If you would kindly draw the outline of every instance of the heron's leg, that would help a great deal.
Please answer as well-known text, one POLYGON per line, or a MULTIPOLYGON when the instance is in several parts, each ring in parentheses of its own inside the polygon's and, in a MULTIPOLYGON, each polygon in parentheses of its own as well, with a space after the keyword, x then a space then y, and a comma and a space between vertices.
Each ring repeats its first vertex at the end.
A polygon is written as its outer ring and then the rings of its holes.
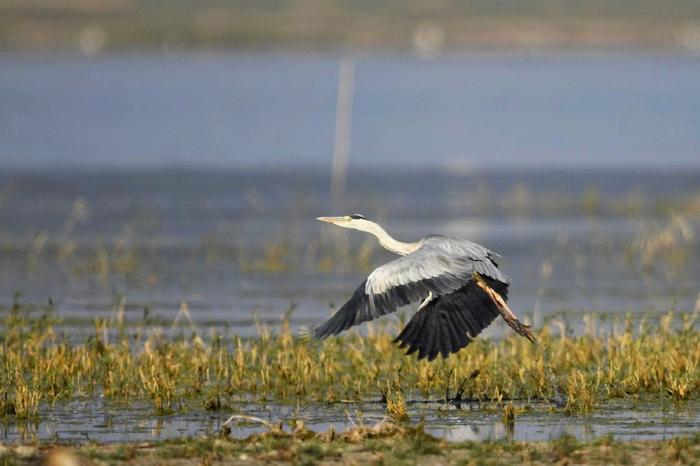
POLYGON ((530 326, 522 323, 518 319, 503 299, 500 294, 491 288, 478 273, 474 273, 474 279, 477 285, 489 296, 496 306, 505 322, 518 334, 526 338, 533 343, 536 343, 536 339, 530 331, 530 326))
POLYGON ((509 326, 519 334, 523 336, 533 343, 539 346, 544 353, 545 366, 549 373, 548 376, 552 385, 554 393, 554 397, 550 399, 543 395, 544 399, 549 402, 554 403, 557 407, 561 408, 565 406, 567 402, 567 396, 561 392, 557 384, 555 375, 548 361, 549 355, 547 349, 539 345, 535 337, 530 330, 530 325, 523 324, 518 319, 500 295, 488 285, 478 273, 474 273, 474 279, 477 284, 491 299, 497 307, 503 318, 509 326))
POLYGON ((429 294, 421 304, 419 308, 419 310, 423 309, 426 306, 432 301, 434 297, 431 291, 429 294))

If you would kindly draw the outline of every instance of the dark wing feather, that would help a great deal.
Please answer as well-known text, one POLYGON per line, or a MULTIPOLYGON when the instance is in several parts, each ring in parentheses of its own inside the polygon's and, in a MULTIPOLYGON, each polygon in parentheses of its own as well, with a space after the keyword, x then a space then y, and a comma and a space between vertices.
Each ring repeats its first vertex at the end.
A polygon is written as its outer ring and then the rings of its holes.
MULTIPOLYGON (((406 355, 418 351, 418 359, 425 357, 432 361, 439 353, 445 358, 466 346, 499 315, 499 311, 489 296, 471 279, 465 286, 450 294, 439 297, 429 303, 415 314, 394 341, 399 343, 399 347, 407 349, 406 355)), ((507 300, 508 285, 489 278, 485 278, 488 285, 500 294, 503 298, 507 300)))
POLYGON ((365 282, 363 282, 355 291, 350 299, 329 319, 319 327, 313 329, 313 336, 317 338, 325 338, 328 336, 337 334, 353 326, 359 314, 357 310, 363 310, 368 308, 369 298, 365 292, 365 282))

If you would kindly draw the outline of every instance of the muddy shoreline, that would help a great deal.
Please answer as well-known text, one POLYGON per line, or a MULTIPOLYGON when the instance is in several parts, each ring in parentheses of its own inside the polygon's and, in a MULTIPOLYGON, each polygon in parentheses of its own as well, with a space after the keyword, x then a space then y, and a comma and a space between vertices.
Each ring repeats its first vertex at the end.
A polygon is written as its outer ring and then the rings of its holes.
POLYGON ((565 436, 545 442, 520 442, 512 441, 447 443, 425 433, 421 427, 410 427, 384 422, 371 426, 358 426, 341 433, 332 430, 318 434, 310 431, 300 422, 290 432, 274 426, 264 433, 254 435, 242 440, 234 440, 225 436, 172 440, 172 441, 106 445, 91 443, 75 446, 45 443, 0 445, 0 460, 5 464, 16 464, 75 465, 124 465, 128 464, 161 465, 241 464, 246 465, 275 464, 520 464, 525 461, 531 464, 629 464, 643 461, 649 464, 693 463, 700 460, 700 436, 678 437, 669 440, 620 442, 609 436, 590 442, 581 442, 570 436, 565 436))

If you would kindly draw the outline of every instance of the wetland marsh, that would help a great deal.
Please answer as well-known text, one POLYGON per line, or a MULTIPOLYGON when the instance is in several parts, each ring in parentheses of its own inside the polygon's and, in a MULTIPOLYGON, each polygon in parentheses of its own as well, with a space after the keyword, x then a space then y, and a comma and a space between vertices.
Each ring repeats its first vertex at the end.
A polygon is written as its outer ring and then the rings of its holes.
MULTIPOLYGON (((385 257, 372 244, 354 236, 327 237, 309 218, 329 207, 303 196, 282 206, 252 195, 246 179, 194 172, 191 178, 211 181, 206 189, 193 180, 190 195, 177 196, 167 178, 154 174, 139 196, 140 205, 114 203, 124 192, 118 184, 109 195, 110 177, 97 184, 64 188, 65 178, 18 178, 3 208, 12 228, 4 228, 2 274, 24 294, 5 295, 2 305, 2 437, 10 442, 31 440, 121 442, 175 439, 182 436, 217 435, 230 413, 258 417, 269 423, 303 421, 314 431, 346 430, 362 419, 371 424, 386 418, 424 424, 428 433, 447 440, 546 440, 569 434, 586 441, 610 434, 619 439, 661 439, 691 434, 699 428, 698 403, 700 350, 695 286, 697 201, 678 184, 695 182, 689 175, 669 176, 654 199, 617 190, 593 194, 590 187, 555 204, 539 193, 486 196, 449 209, 486 216, 477 229, 447 224, 445 229, 492 238, 514 283, 511 304, 526 319, 537 322, 538 346, 512 334, 500 320, 466 349, 444 361, 420 362, 405 356, 391 342, 407 312, 322 343, 299 337, 304 329, 323 320, 360 276, 385 257), (36 194, 25 187, 40 185, 57 194, 53 211, 27 217, 23 208, 36 194), (224 198, 236 203, 202 211, 189 209, 190 202, 205 206, 224 198), (26 236, 36 218, 44 220, 33 240, 26 236), (220 218, 247 215, 225 227, 220 218), (271 218, 292 228, 269 227, 271 218), (251 198, 262 204, 256 215, 251 198)), ((419 234, 390 194, 385 209, 395 214, 401 237, 419 234)), ((468 180, 435 174, 446 198, 468 180)), ((230 435, 239 438, 266 430, 265 426, 233 423, 230 435)), ((556 190, 561 175, 538 178, 539 191, 556 190)), ((279 199, 296 188, 280 176, 274 185, 279 199)), ((625 182, 642 186, 643 176, 625 182)), ((508 182, 494 177, 492 185, 508 182)))
MULTIPOLYGON (((645 455, 657 462, 697 460, 700 401, 699 275, 700 171, 666 169, 477 169, 444 157, 434 166, 414 166, 399 170, 368 166, 372 152, 392 141, 378 140, 359 147, 360 168, 350 170, 345 198, 331 200, 329 170, 294 167, 153 169, 130 162, 120 169, 11 169, 0 172, 0 442, 9 444, 3 458, 24 461, 17 447, 36 444, 36 455, 57 444, 78 445, 77 454, 89 461, 157 463, 170 454, 187 461, 256 462, 352 461, 390 459, 459 462, 497 450, 509 461, 636 461, 645 455), (392 258, 368 237, 323 229, 315 217, 357 211, 380 221, 397 238, 409 241, 436 232, 472 239, 504 255, 499 264, 512 280, 509 306, 533 325, 540 344, 532 346, 497 319, 474 343, 447 360, 421 361, 405 356, 391 341, 413 308, 320 343, 300 337, 310 327, 324 321, 375 266, 392 258)), ((44 102, 44 80, 35 79, 37 62, 4 57, 11 65, 0 80, 12 89, 12 125, 21 125, 20 114, 44 127, 59 119, 58 135, 95 125, 78 148, 33 139, 30 148, 48 152, 94 151, 102 161, 136 150, 100 118, 99 104, 51 120, 63 102, 98 102, 116 112, 136 109, 132 92, 106 92, 101 86, 72 88, 73 75, 123 75, 119 85, 152 93, 163 84, 159 77, 183 68, 178 60, 165 57, 150 64, 139 83, 131 79, 123 57, 50 65, 58 76, 45 113, 26 102, 44 102)), ((313 150, 324 147, 310 114, 293 118, 298 103, 317 89, 330 96, 334 87, 291 66, 289 95, 280 99, 276 81, 254 79, 276 67, 279 56, 195 59, 209 78, 166 82, 163 96, 176 107, 162 119, 146 114, 156 136, 166 138, 184 113, 216 129, 206 117, 216 101, 231 69, 248 94, 231 96, 234 106, 261 100, 273 126, 291 120, 313 150), (191 88, 207 93, 214 78, 212 100, 200 107, 174 97, 191 88)), ((618 107, 631 99, 600 82, 601 58, 536 58, 534 64, 517 58, 449 58, 435 66, 477 78, 501 69, 511 78, 523 70, 539 77, 544 66, 556 80, 581 79, 564 107, 585 120, 591 115, 590 96, 618 107)), ((432 71, 405 59, 394 61, 374 57, 365 62, 365 98, 358 94, 358 130, 371 142, 374 113, 384 111, 366 96, 388 88, 402 97, 420 95, 420 80, 389 86, 396 66, 409 67, 429 82, 432 71)), ((677 93, 647 122, 650 135, 669 114, 688 122, 697 102, 696 63, 682 58, 662 60, 677 73, 677 93)), ((636 56, 631 70, 616 67, 611 80, 632 85, 635 105, 651 104, 661 88, 651 60, 636 56)), ((205 140, 264 158, 287 147, 272 137, 260 147, 247 122, 205 140)), ((528 102, 560 99, 567 86, 528 89, 509 77, 486 93, 510 86, 523 116, 531 114, 528 102)), ((446 104, 463 82, 450 80, 434 95, 443 106, 434 130, 447 121, 479 118, 458 101, 446 104)), ((529 123, 528 138, 556 122, 557 112, 541 112, 529 123)), ((27 132, 8 132, 8 144, 17 158, 27 132)), ((688 154, 698 141, 694 135, 674 141, 688 154)), ((333 60, 315 58, 306 63, 321 74, 333 60)), ((417 122, 402 120, 403 137, 410 141, 417 122)), ((145 138, 143 121, 126 119, 134 133, 145 138)), ((500 113, 499 106, 481 105, 488 121, 500 113)), ((193 146, 169 147, 184 159, 193 146)), ((596 122, 589 130, 598 135, 608 134, 596 122)), ((420 158, 420 144, 407 157, 420 158)))

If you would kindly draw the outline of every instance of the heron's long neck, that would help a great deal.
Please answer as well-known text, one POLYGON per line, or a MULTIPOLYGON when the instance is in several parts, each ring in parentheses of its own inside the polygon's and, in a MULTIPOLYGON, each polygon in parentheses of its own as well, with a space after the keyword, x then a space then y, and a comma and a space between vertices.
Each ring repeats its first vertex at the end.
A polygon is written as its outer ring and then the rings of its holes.
POLYGON ((378 240, 381 246, 388 250, 400 255, 406 255, 411 253, 420 248, 420 242, 412 243, 407 243, 399 241, 390 236, 382 227, 374 223, 370 223, 367 231, 375 236, 378 240))

